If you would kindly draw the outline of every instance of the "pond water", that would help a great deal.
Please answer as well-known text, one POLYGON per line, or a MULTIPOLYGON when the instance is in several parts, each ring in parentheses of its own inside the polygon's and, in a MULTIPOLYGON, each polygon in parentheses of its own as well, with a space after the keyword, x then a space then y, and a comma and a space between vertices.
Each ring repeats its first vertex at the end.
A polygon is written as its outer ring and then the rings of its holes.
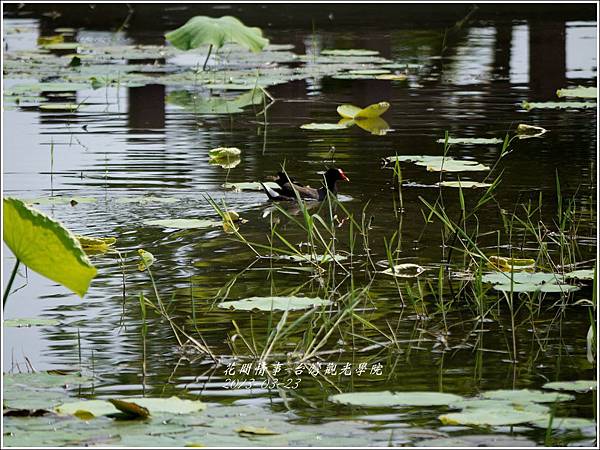
MULTIPOLYGON (((581 10, 494 13, 457 6, 434 20, 426 9, 408 8, 405 20, 378 20, 403 15, 401 4, 367 16, 362 6, 315 6, 270 13, 266 6, 205 5, 202 13, 235 15, 247 24, 260 26, 275 48, 255 55, 230 46, 220 50, 200 74, 207 47, 188 53, 154 48, 165 43, 163 35, 198 12, 199 5, 181 5, 173 9, 134 5, 134 13, 44 5, 14 6, 4 16, 3 195, 27 200, 77 234, 116 238, 116 253, 90 257, 99 270, 84 298, 22 267, 4 309, 4 319, 31 317, 53 320, 52 325, 3 329, 3 365, 5 374, 41 370, 80 370, 95 380, 68 391, 70 397, 103 399, 140 396, 200 399, 221 417, 248 415, 250 424, 300 432, 287 441, 231 431, 218 437, 167 431, 156 441, 118 439, 85 441, 101 445, 182 445, 192 442, 221 445, 429 445, 430 439, 455 438, 452 445, 478 445, 477 436, 525 445, 549 443, 545 427, 524 423, 480 428, 437 418, 454 409, 443 406, 352 406, 332 401, 331 395, 350 392, 409 391, 443 392, 471 398, 494 389, 541 389, 546 382, 595 379, 595 349, 588 344, 593 290, 589 280, 569 281, 580 289, 572 293, 503 293, 486 284, 477 288, 477 271, 494 272, 480 255, 535 259, 536 271, 561 273, 593 268, 596 255, 596 191, 597 109, 593 108, 525 109, 523 102, 596 101, 556 97, 557 88, 597 85, 596 17, 581 10), (284 165, 291 176, 317 187, 327 166, 341 167, 351 181, 338 183, 339 203, 310 206, 310 212, 323 218, 315 224, 322 238, 306 234, 303 213, 292 205, 272 206, 263 192, 226 190, 223 184, 267 180, 284 165), (399 155, 443 155, 445 133, 458 138, 512 138, 519 123, 548 129, 541 137, 510 140, 509 152, 500 159, 503 144, 451 144, 446 155, 487 165, 492 171, 440 172, 409 162, 400 162, 401 181, 384 158, 399 155), (359 125, 337 130, 300 129, 304 123, 338 123, 337 105, 349 103, 362 107, 385 100, 391 107, 382 116, 389 129, 379 135, 359 125), (319 297, 333 302, 324 308, 283 313, 223 309, 220 302, 270 296, 319 297), (221 219, 208 199, 246 219, 236 235, 221 228, 179 230, 145 224, 155 219, 221 219), (66 40, 80 43, 81 66, 67 68, 74 50, 41 52, 37 39, 70 27, 66 40), (182 342, 190 336, 209 348, 213 357, 190 343, 180 345, 168 320, 149 308, 142 318, 139 295, 158 305, 153 282, 182 342), (440 180, 499 181, 490 201, 477 206, 486 188, 459 189, 436 185, 440 180), (240 163, 229 169, 209 163, 209 149, 234 146, 241 150, 240 163), (314 263, 274 256, 309 252, 313 241, 315 254, 334 252, 344 260, 314 263), (207 89, 202 85, 261 80, 267 91, 207 89), (417 277, 392 277, 383 272, 392 264, 418 264, 424 271, 417 277), (87 83, 76 90, 19 89, 23 84, 41 82, 87 83), (263 353, 269 368, 282 364, 278 384, 254 370, 263 353), (139 248, 151 252, 156 259, 149 272, 137 270, 139 248), (368 49, 376 55, 325 56, 324 49, 368 49), (458 238, 427 205, 446 213, 458 230, 458 238), (77 104, 75 110, 42 108, 39 104, 77 104), (383 74, 398 75, 394 80, 374 78, 383 74), (240 371, 245 363, 254 365, 248 374, 240 371), (328 363, 336 364, 337 371, 324 372, 328 363)), ((550 443, 589 445, 595 440, 596 393, 586 392, 556 406, 555 416, 593 419, 586 427, 553 430, 550 443)), ((25 443, 17 418, 4 423, 16 432, 6 445, 25 443)), ((4 245, 3 278, 8 279, 16 259, 4 245)), ((68 436, 53 443, 81 443, 68 436)))

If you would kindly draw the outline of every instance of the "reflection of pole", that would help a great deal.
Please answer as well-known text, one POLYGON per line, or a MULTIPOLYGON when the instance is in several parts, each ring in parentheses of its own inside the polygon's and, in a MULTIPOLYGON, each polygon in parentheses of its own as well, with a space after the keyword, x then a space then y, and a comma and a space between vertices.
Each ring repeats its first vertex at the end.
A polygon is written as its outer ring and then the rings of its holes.
POLYGON ((128 91, 128 125, 130 129, 143 128, 150 128, 163 129, 165 126, 165 85, 153 84, 141 87, 129 88, 128 91))
POLYGON ((542 22, 530 21, 530 49, 529 53, 530 75, 530 87, 537 100, 548 100, 556 98, 556 90, 565 86, 566 80, 566 34, 564 21, 546 21, 542 22))
POLYGON ((493 74, 497 77, 503 80, 508 80, 510 73, 510 63, 512 39, 512 25, 509 23, 501 23, 496 26, 495 50, 494 57, 493 74))

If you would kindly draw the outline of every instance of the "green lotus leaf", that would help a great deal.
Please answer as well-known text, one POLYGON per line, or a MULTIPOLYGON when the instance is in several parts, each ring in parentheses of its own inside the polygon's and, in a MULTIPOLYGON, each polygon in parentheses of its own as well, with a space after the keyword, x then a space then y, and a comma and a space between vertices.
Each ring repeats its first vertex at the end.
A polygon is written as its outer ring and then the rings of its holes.
POLYGON ((435 392, 419 392, 421 391, 403 392, 377 391, 379 392, 361 392, 338 394, 331 396, 328 400, 338 403, 357 406, 380 407, 405 406, 445 406, 462 399, 462 397, 452 394, 435 392))
POLYGON ((267 311, 278 310, 285 311, 309 309, 315 307, 331 305, 332 301, 318 298, 298 297, 293 296, 285 297, 280 297, 274 296, 272 297, 252 297, 240 300, 223 302, 218 305, 221 308, 225 309, 242 310, 246 311, 255 310, 267 311))
POLYGON ((461 425, 484 426, 493 426, 512 425, 539 420, 544 420, 547 416, 548 412, 547 408, 541 406, 533 403, 524 403, 509 407, 499 408, 495 406, 491 407, 483 407, 467 408, 460 412, 441 415, 437 418, 445 425, 461 425))
POLYGON ((92 265, 75 236, 60 223, 38 211, 27 206, 23 201, 12 198, 3 198, 3 240, 18 260, 34 271, 68 288, 81 297, 85 295, 93 278, 98 270, 92 265))
POLYGON ((16 388, 14 386, 22 386, 29 389, 37 389, 50 388, 67 387, 73 385, 88 384, 91 380, 91 378, 75 373, 60 373, 56 371, 40 371, 42 372, 22 373, 11 373, 3 374, 4 387, 5 391, 16 388))
MULTIPOLYGON (((589 427, 594 428, 596 427, 596 422, 590 419, 581 418, 561 417, 553 417, 552 422, 552 429, 574 430, 578 430, 589 427)), ((547 429, 550 423, 548 418, 544 419, 537 420, 529 422, 533 425, 537 427, 547 429)))
MULTIPOLYGON (((230 189, 238 192, 241 191, 262 191, 263 189, 260 182, 242 182, 238 183, 225 183, 221 186, 225 189, 230 189)), ((274 182, 264 182, 265 186, 267 186, 274 189, 279 188, 278 184, 274 182)))
POLYGON ((411 162, 421 166, 426 166, 428 171, 458 172, 467 171, 487 171, 491 169, 489 167, 470 160, 455 160, 454 158, 434 155, 402 155, 398 156, 392 156, 385 158, 388 162, 392 163, 397 160, 403 162, 411 162))
POLYGON ((215 18, 204 16, 195 16, 189 20, 186 24, 175 30, 170 32, 165 35, 166 40, 176 47, 181 50, 190 50, 206 44, 214 45, 217 49, 222 47, 227 42, 235 42, 245 47, 254 52, 260 52, 270 41, 263 37, 260 28, 246 26, 241 21, 234 17, 230 16, 224 16, 219 18, 215 18))
POLYGON ((579 269, 581 270, 577 270, 567 273, 564 275, 565 279, 591 280, 595 279, 594 278, 594 273, 595 273, 594 269, 579 269))
MULTIPOLYGON (((132 403, 149 411, 150 414, 155 413, 187 414, 203 410, 207 406, 203 403, 195 400, 185 400, 174 396, 169 398, 126 398, 118 399, 123 402, 132 403)), ((94 417, 118 413, 119 409, 114 406, 110 401, 100 400, 85 400, 60 405, 54 409, 59 414, 75 415, 81 417, 86 415, 86 413, 94 417)))

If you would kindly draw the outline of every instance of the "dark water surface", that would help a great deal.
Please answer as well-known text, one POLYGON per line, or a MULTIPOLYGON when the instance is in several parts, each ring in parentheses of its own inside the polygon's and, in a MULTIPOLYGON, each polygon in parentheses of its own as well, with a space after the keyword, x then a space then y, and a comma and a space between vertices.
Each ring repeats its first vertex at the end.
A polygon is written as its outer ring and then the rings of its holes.
MULTIPOLYGON (((591 268, 596 254, 596 188, 597 110, 523 110, 521 102, 556 100, 555 89, 576 85, 597 86, 596 17, 576 8, 536 15, 525 10, 516 14, 476 11, 459 31, 447 32, 467 11, 462 4, 439 15, 410 6, 403 21, 401 7, 369 17, 361 5, 325 10, 326 5, 288 13, 254 5, 235 7, 205 5, 213 15, 234 14, 249 24, 261 26, 273 44, 292 44, 297 55, 311 54, 314 49, 366 48, 397 63, 418 65, 404 81, 309 78, 267 88, 276 101, 267 111, 268 125, 263 125, 262 105, 246 107, 239 115, 200 115, 165 102, 165 96, 177 89, 159 84, 77 91, 75 102, 85 101, 92 106, 71 114, 14 107, 3 112, 3 194, 26 199, 55 196, 94 197, 94 203, 37 206, 78 234, 115 237, 126 262, 125 295, 120 265, 114 255, 93 258, 100 270, 84 300, 29 270, 26 285, 8 298, 4 318, 37 317, 60 320, 60 325, 31 328, 4 328, 3 371, 24 370, 26 358, 38 370, 79 368, 98 377, 81 395, 102 398, 126 395, 178 396, 228 404, 266 404, 275 411, 290 411, 298 424, 360 417, 383 425, 404 424, 439 429, 438 409, 369 409, 340 406, 326 400, 334 393, 372 390, 448 392, 469 397, 490 389, 540 388, 545 382, 595 378, 595 367, 587 359, 588 308, 571 304, 593 296, 589 283, 566 300, 570 305, 560 311, 550 306, 561 297, 549 294, 536 315, 521 307, 516 318, 517 364, 512 364, 512 323, 506 301, 499 301, 486 323, 477 323, 477 307, 458 297, 443 317, 438 306, 438 271, 449 255, 439 220, 425 224, 426 208, 420 197, 433 204, 439 196, 439 173, 403 162, 403 211, 399 213, 397 184, 381 159, 393 155, 442 155, 443 145, 435 142, 448 131, 452 137, 503 137, 524 122, 550 130, 543 138, 514 140, 511 153, 501 160, 502 179, 493 201, 478 213, 479 245, 487 255, 508 254, 501 210, 523 212, 519 204, 544 199, 535 221, 543 234, 556 231, 558 173, 562 199, 574 198, 580 223, 576 238, 580 268, 591 268), (284 164, 292 175, 316 187, 330 158, 329 147, 335 146, 335 165, 342 167, 352 183, 339 183, 342 205, 359 220, 365 207, 371 257, 376 267, 370 265, 361 239, 346 271, 331 267, 320 277, 304 265, 260 258, 220 228, 179 232, 145 225, 143 221, 166 218, 219 218, 205 198, 210 196, 248 220, 239 230, 248 241, 268 245, 270 214, 264 193, 223 190, 222 183, 264 180, 284 164), (338 373, 327 381, 304 372, 296 389, 265 389, 260 376, 250 389, 250 376, 235 376, 243 384, 232 389, 225 370, 228 363, 255 361, 242 339, 255 341, 260 349, 282 314, 223 310, 216 303, 255 296, 288 295, 341 298, 349 289, 368 287, 368 294, 356 305, 356 313, 382 331, 377 331, 356 320, 329 338, 319 361, 338 363, 338 373), (139 247, 154 253, 153 277, 177 324, 190 328, 195 314, 197 328, 220 362, 179 346, 167 322, 150 314, 144 355, 138 294, 154 296, 149 276, 135 268, 139 247), (299 129, 306 122, 337 122, 336 105, 347 103, 363 106, 387 100, 392 108, 383 116, 393 130, 381 137, 358 128, 324 132, 299 129), (388 266, 383 237, 389 240, 396 230, 401 239, 397 263, 416 263, 428 270, 418 279, 399 279, 402 302, 394 278, 375 272, 388 266), (241 163, 230 171, 208 164, 208 150, 223 146, 242 149, 241 163), (382 374, 340 375, 341 365, 382 364, 382 374), (119 198, 148 195, 177 199, 174 203, 121 203, 119 198), (410 303, 410 290, 431 289, 423 303, 410 303), (373 345, 384 342, 393 329, 397 344, 373 345)), ((116 31, 126 14, 113 18, 96 10, 79 14, 59 5, 60 18, 43 17, 41 6, 14 9, 4 14, 4 51, 35 48, 37 37, 63 25, 77 28, 76 40, 83 43, 162 44, 163 29, 173 29, 193 14, 186 5, 158 12, 139 4, 128 26, 116 31), (153 26, 150 18, 163 14, 162 26, 153 26)), ((449 154, 491 166, 497 161, 502 145, 454 145, 449 154)), ((592 396, 581 395, 560 413, 576 417, 595 418, 592 396)), ((306 235, 292 221, 277 213, 279 230, 293 246, 306 241, 306 235)), ((515 256, 536 258, 539 245, 530 236, 513 238, 515 256)), ((451 218, 460 212, 458 189, 444 189, 442 197, 451 218)), ((339 227, 337 247, 343 255, 348 248, 347 222, 339 227)), ((459 283, 446 280, 441 295, 450 303, 459 283)), ((521 434, 542 444, 545 430, 526 428, 521 434)), ((3 275, 7 279, 15 259, 4 246, 3 275)), ((469 189, 465 194, 467 209, 475 204, 482 191, 469 189)), ((462 254, 456 252, 449 271, 465 271, 462 254)), ((482 181, 485 172, 465 172, 460 179, 482 181)), ((292 350, 310 326, 293 335, 288 350, 292 350)), ((451 435, 477 433, 471 429, 440 429, 451 435)), ((284 353, 273 356, 270 363, 295 359, 284 353)), ((560 251, 556 245, 548 249, 558 265, 560 251)), ((489 305, 504 297, 490 290, 489 305)), ((584 437, 568 435, 565 440, 578 443, 584 437)), ((5 78, 4 87, 24 81, 5 78)), ((290 313, 290 322, 303 313, 290 313)), ((18 276, 16 287, 26 282, 18 276)))

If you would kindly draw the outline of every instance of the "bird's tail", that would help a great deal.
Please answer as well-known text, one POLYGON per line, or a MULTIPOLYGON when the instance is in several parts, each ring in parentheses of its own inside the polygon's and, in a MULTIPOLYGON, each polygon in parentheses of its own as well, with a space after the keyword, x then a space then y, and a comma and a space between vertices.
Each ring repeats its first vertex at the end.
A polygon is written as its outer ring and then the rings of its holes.
POLYGON ((265 183, 260 182, 261 185, 264 191, 269 198, 270 200, 274 200, 278 198, 280 196, 279 195, 276 191, 264 184, 265 183))

